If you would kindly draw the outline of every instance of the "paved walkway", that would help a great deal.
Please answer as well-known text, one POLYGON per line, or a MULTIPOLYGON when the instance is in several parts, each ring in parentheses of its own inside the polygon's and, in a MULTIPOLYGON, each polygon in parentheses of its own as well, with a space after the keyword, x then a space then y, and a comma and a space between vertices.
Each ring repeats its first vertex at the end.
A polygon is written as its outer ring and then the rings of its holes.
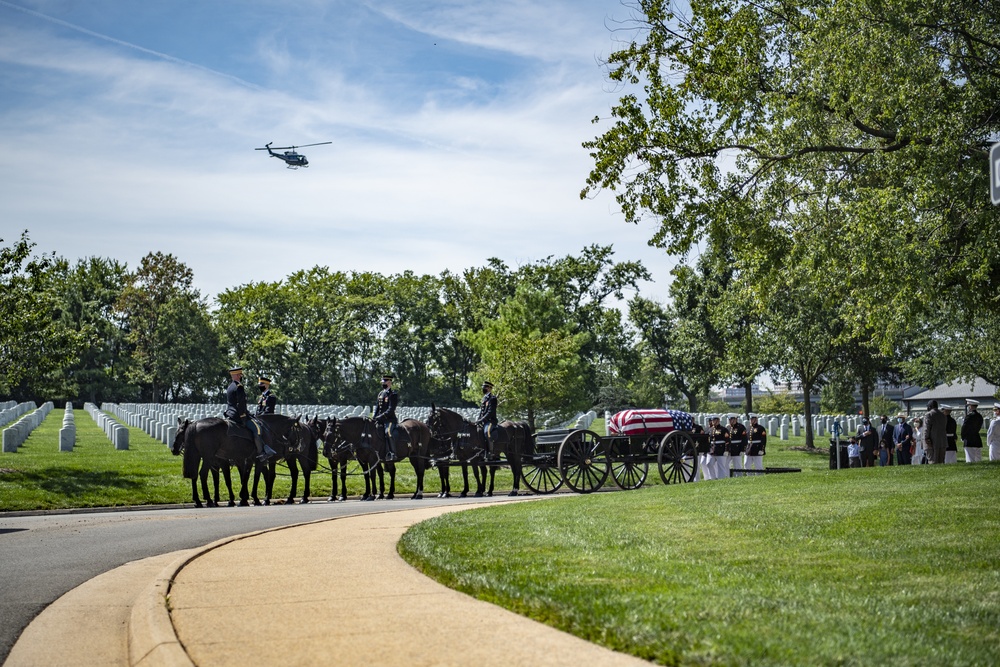
POLYGON ((407 565, 396 552, 396 542, 410 525, 447 512, 471 508, 451 506, 333 519, 226 539, 204 547, 133 562, 87 582, 53 603, 27 627, 4 666, 39 665, 197 665, 204 667, 235 665, 405 665, 409 667, 474 664, 480 667, 520 665, 646 665, 650 664, 600 647, 437 584, 407 565))

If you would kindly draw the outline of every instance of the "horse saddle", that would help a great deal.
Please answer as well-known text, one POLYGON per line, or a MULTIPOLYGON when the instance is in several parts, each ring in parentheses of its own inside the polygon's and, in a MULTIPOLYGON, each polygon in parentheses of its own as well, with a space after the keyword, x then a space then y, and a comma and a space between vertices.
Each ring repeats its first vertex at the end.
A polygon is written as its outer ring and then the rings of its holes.
POLYGON ((258 429, 256 434, 241 423, 228 419, 226 419, 228 437, 240 438, 249 440, 253 443, 255 435, 264 436, 258 421, 252 420, 253 425, 258 429))

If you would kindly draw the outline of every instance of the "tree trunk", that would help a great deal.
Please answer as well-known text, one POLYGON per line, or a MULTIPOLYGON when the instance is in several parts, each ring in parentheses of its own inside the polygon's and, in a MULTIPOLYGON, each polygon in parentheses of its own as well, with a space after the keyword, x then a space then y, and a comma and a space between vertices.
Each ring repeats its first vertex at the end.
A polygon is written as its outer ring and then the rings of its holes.
POLYGON ((698 397, 693 393, 683 392, 688 401, 690 411, 695 414, 698 410, 698 397))
POLYGON ((869 406, 870 394, 870 387, 865 383, 861 383, 862 403, 862 409, 864 417, 870 417, 870 410, 869 406))
POLYGON ((811 398, 812 384, 807 384, 804 380, 802 384, 804 395, 804 399, 805 437, 805 446, 808 448, 814 448, 814 436, 811 418, 812 414, 811 398))
POLYGON ((743 385, 745 393, 745 401, 746 409, 745 411, 747 415, 751 414, 753 411, 753 401, 752 382, 745 382, 743 385))

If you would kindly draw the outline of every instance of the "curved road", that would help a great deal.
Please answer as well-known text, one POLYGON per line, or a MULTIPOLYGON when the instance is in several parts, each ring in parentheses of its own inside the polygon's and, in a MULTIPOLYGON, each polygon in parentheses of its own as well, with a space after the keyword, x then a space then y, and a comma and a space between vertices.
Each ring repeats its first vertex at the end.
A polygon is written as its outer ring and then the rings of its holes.
POLYGON ((6 659, 14 643, 28 623, 47 606, 68 591, 96 576, 131 561, 204 545, 222 538, 274 527, 328 518, 424 507, 428 505, 486 503, 508 498, 504 495, 493 498, 403 500, 364 502, 353 500, 335 503, 317 501, 304 505, 273 505, 265 507, 196 509, 189 507, 116 511, 101 510, 0 515, 0 663, 6 659))

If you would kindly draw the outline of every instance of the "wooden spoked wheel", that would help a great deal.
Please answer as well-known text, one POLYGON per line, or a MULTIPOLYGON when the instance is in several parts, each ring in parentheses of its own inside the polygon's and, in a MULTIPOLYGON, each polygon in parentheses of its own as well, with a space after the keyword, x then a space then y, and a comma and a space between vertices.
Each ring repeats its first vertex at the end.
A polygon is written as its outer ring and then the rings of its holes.
POLYGON ((525 485, 533 492, 537 494, 551 494, 563 486, 563 479, 556 464, 556 458, 554 454, 536 454, 530 457, 524 457, 522 461, 522 474, 525 485))
POLYGON ((600 488, 607 479, 610 469, 608 457, 600 436, 588 430, 575 430, 566 436, 558 450, 557 465, 564 481, 573 491, 580 493, 590 493, 600 488))
POLYGON ((664 484, 687 482, 693 482, 697 474, 697 460, 696 444, 692 435, 684 431, 673 431, 662 438, 657 457, 660 476, 664 484))
POLYGON ((611 475, 617 485, 624 490, 630 490, 640 488, 647 478, 650 458, 645 449, 645 444, 644 440, 625 437, 605 438, 605 440, 611 475))

